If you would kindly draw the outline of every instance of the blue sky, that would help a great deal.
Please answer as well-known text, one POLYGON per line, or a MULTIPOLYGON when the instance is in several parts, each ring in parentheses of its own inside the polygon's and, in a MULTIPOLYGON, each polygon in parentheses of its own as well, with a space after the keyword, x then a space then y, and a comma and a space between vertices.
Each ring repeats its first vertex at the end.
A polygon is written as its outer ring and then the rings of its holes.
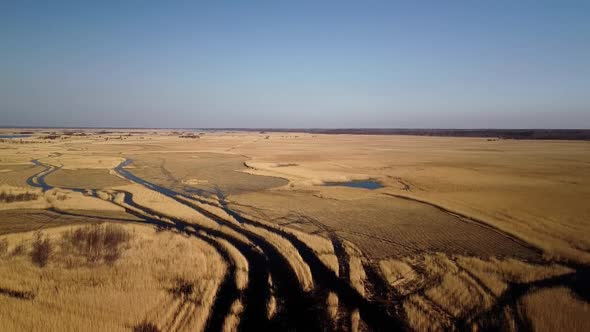
POLYGON ((0 3, 0 126, 11 126, 256 127, 289 127, 536 128, 590 128, 590 1, 419 1, 403 3, 392 1, 220 1, 202 2, 98 1, 91 4, 80 1, 4 1, 0 3))

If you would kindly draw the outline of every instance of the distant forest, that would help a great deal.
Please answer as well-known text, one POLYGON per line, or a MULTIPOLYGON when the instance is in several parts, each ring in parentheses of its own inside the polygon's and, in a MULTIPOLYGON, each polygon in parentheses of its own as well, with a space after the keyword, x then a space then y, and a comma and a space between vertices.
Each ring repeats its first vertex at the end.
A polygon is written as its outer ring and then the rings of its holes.
MULTIPOLYGON (((278 132, 299 132, 323 134, 348 134, 371 135, 406 135, 429 136, 462 137, 479 137, 509 139, 533 139, 556 140, 590 140, 590 129, 372 129, 352 128, 350 129, 257 129, 257 131, 264 130, 278 132)), ((245 130, 252 131, 250 128, 245 130)))

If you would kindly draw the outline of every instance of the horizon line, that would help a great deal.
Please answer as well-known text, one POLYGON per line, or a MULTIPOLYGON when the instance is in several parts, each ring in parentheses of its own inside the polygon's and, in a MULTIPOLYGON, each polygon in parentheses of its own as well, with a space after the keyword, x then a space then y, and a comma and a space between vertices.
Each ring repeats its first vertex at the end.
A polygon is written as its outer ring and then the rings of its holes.
POLYGON ((281 131, 290 130, 366 130, 370 131, 397 130, 445 130, 468 131, 472 130, 489 131, 493 130, 498 131, 512 131, 523 130, 536 131, 541 130, 564 131, 590 131, 590 128, 556 128, 542 127, 520 128, 516 127, 512 128, 482 127, 459 128, 449 127, 153 127, 131 126, 12 126, 0 125, 0 129, 165 129, 176 130, 180 129, 189 130, 264 130, 268 131, 277 130, 281 131))

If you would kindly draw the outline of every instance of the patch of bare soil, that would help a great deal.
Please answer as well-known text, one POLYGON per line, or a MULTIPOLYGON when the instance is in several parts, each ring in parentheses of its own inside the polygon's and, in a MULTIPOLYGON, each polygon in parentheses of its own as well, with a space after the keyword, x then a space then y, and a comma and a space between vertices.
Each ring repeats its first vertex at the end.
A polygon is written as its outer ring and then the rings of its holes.
POLYGON ((248 169, 244 164, 247 158, 239 155, 212 153, 169 153, 164 156, 141 154, 143 155, 131 155, 135 169, 133 169, 134 174, 158 184, 186 193, 192 193, 210 195, 215 195, 219 192, 226 194, 236 194, 267 189, 286 185, 288 181, 278 177, 259 176, 242 172, 248 169))
POLYGON ((86 224, 97 223, 105 221, 112 221, 133 219, 133 217, 124 213, 112 211, 100 212, 96 211, 92 212, 86 211, 78 211, 58 212, 49 210, 27 209, 17 209, 15 210, 0 210, 0 235, 13 233, 17 233, 37 230, 75 224, 86 224))
POLYGON ((106 169, 81 169, 77 170, 59 169, 45 177, 45 181, 48 185, 56 187, 67 188, 101 189, 104 188, 124 185, 129 183, 110 173, 110 171, 106 169))

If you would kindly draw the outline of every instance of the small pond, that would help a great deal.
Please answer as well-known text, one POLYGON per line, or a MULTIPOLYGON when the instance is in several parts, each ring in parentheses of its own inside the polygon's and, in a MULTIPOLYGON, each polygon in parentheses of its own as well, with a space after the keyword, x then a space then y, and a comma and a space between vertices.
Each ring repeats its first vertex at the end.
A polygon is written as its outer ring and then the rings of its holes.
POLYGON ((342 186, 356 188, 362 188, 372 190, 378 189, 384 187, 381 183, 375 180, 352 180, 354 181, 340 182, 326 182, 325 181, 324 186, 342 186))

